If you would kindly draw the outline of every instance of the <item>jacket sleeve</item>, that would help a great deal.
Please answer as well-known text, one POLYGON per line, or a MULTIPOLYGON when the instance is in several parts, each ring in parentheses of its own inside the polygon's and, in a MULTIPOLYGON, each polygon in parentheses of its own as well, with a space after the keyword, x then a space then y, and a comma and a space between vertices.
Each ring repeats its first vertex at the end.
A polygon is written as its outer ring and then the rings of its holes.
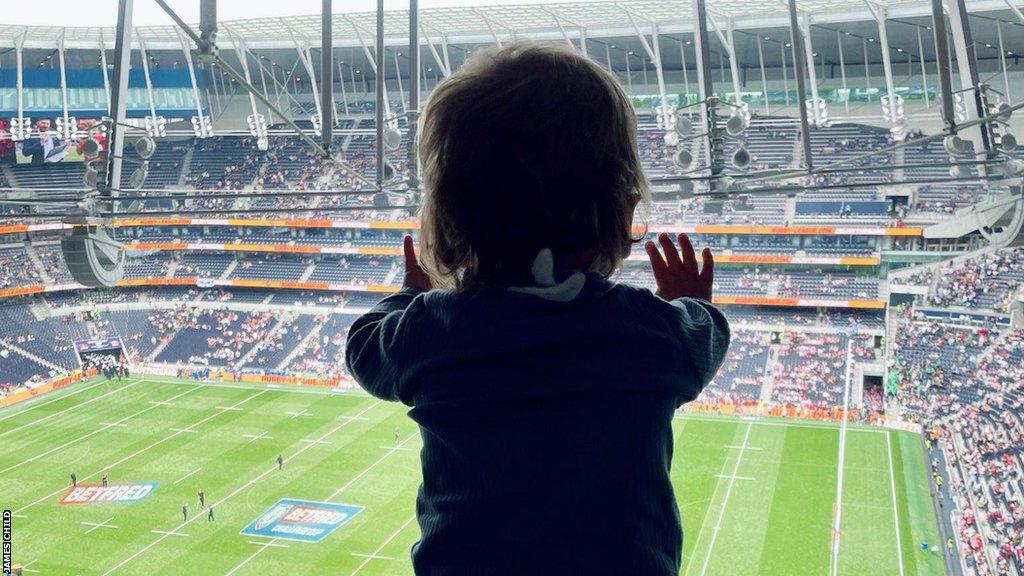
POLYGON ((668 303, 677 311, 672 323, 682 344, 692 370, 692 379, 688 379, 695 385, 683 391, 683 402, 692 401, 714 377, 722 363, 728 350, 731 336, 729 324, 721 311, 709 302, 700 299, 688 298, 679 298, 668 303))
POLYGON ((378 398, 394 401, 399 400, 399 379, 401 358, 409 322, 408 313, 409 306, 420 292, 413 289, 405 288, 400 291, 383 299, 370 311, 358 318, 351 326, 346 341, 345 361, 348 371, 367 392, 378 398))

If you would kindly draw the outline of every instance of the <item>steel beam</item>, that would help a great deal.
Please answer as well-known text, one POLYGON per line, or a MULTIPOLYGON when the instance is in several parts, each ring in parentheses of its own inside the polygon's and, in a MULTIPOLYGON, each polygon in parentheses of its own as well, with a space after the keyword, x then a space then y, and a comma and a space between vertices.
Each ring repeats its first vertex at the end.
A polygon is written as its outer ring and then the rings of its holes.
MULTIPOLYGON (((131 35, 133 16, 134 0, 119 0, 115 39, 113 84, 111 91, 111 108, 112 122, 107 137, 107 185, 100 192, 101 196, 114 198, 118 195, 121 185, 122 159, 126 134, 125 124, 131 51, 131 35)), ((112 203, 110 207, 111 212, 116 211, 116 203, 112 203)))
POLYGON ((408 58, 409 62, 408 71, 409 94, 407 111, 408 133, 407 171, 410 181, 410 188, 419 190, 419 176, 418 157, 416 145, 419 113, 419 98, 420 94, 419 77, 420 45, 418 19, 418 0, 409 0, 409 51, 408 58))
POLYGON ((696 25, 694 42, 697 59, 698 85, 702 124, 705 133, 704 140, 705 154, 712 178, 720 175, 723 167, 716 160, 712 152, 713 136, 715 129, 715 104, 709 101, 714 95, 713 80, 710 61, 710 44, 708 32, 708 20, 706 4, 705 0, 694 0, 694 12, 696 25))
POLYGON ((140 31, 137 28, 136 32, 138 37, 139 50, 143 66, 143 73, 146 86, 146 92, 149 105, 151 117, 155 127, 157 114, 155 100, 149 66, 148 56, 143 38, 140 31))
POLYGON ((378 188, 382 189, 385 181, 384 175, 385 167, 384 140, 384 118, 386 102, 384 75, 384 44, 385 40, 384 25, 384 0, 377 0, 376 25, 376 38, 375 91, 376 103, 375 112, 376 134, 376 183, 378 188))
POLYGON ((332 147, 334 122, 336 107, 333 95, 333 43, 332 34, 333 30, 332 7, 332 0, 322 0, 321 27, 321 96, 320 107, 321 111, 322 143, 325 151, 330 152, 332 147))
MULTIPOLYGON (((68 92, 66 74, 64 39, 66 30, 63 30, 57 44, 60 79, 60 85, 62 104, 63 121, 67 135, 72 134, 75 128, 69 127, 69 111, 68 92)), ((65 136, 61 134, 61 139, 65 136)))
MULTIPOLYGON (((975 53, 971 48, 974 43, 964 0, 947 0, 946 4, 956 57, 959 69, 962 89, 971 91, 964 95, 965 110, 968 122, 987 115, 986 105, 980 87, 982 83, 979 76, 975 53)), ((988 127, 984 124, 979 124, 962 134, 975 143, 975 151, 991 153, 993 146, 988 127)))
POLYGON ((797 87, 797 105, 799 113, 804 161, 807 171, 813 170, 813 162, 810 135, 810 123, 807 115, 805 77, 805 57, 803 37, 797 13, 796 0, 788 0, 789 22, 793 57, 794 71, 797 87))

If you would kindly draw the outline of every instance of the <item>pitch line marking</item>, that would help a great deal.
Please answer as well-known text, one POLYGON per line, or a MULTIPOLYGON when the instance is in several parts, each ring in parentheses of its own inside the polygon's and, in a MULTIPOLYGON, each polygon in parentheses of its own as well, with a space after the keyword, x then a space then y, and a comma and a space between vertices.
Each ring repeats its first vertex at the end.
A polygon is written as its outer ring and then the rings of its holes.
POLYGON ((118 427, 127 428, 127 424, 121 423, 117 423, 99 422, 100 425, 106 427, 118 427))
POLYGON ((29 517, 27 515, 12 513, 12 516, 16 518, 28 519, 27 518, 29 517))
POLYGON ((257 440, 263 439, 272 440, 275 438, 268 436, 268 431, 264 431, 257 435, 249 434, 243 434, 243 437, 250 439, 248 443, 252 443, 257 440))
MULTIPOLYGON (((135 417, 159 407, 157 406, 150 406, 135 413, 88 433, 79 436, 47 451, 10 466, 0 471, 0 476, 10 471, 37 460, 52 453, 100 433, 114 426, 119 425, 135 417)), ((197 386, 185 391, 170 398, 172 400, 193 392, 200 389, 197 386)))
POLYGON ((339 416, 339 419, 346 420, 367 420, 369 419, 364 417, 346 416, 339 416))
POLYGON ((234 407, 215 406, 217 407, 214 408, 227 411, 244 411, 244 409, 235 407, 234 407))
POLYGON ((22 568, 24 572, 35 573, 39 573, 40 571, 35 569, 31 569, 28 567, 38 562, 38 559, 36 559, 23 565, 22 568))
POLYGON ((248 541, 248 543, 255 544, 259 544, 262 546, 258 550, 248 557, 225 574, 225 576, 231 576, 243 567, 254 558, 264 551, 268 548, 274 545, 276 538, 262 543, 254 541, 248 541))
POLYGON ((413 515, 404 523, 390 536, 370 555, 352 572, 350 576, 354 576, 360 572, 370 561, 374 560, 385 547, 389 544, 410 524, 417 518, 413 515))
POLYGON ((311 444, 332 444, 332 442, 330 441, 325 440, 305 439, 301 439, 300 442, 311 444))
POLYGON ((726 445, 725 448, 732 449, 743 449, 753 451, 762 451, 765 450, 761 447, 746 446, 730 445, 726 445))
POLYGON ((372 559, 386 560, 391 561, 395 559, 393 557, 385 556, 381 556, 373 554, 368 554, 358 553, 352 552, 351 555, 354 556, 372 559))
MULTIPOLYGON (((390 455, 396 452, 404 443, 409 441, 419 433, 417 432, 395 447, 389 447, 389 452, 373 463, 369 465, 366 469, 337 490, 332 495, 325 500, 328 502, 339 494, 372 469, 390 455)), ((241 568, 276 542, 278 538, 273 538, 261 548, 257 550, 225 575, 226 576, 231 576, 241 568)), ((322 440, 309 440, 309 446, 322 442, 322 440)), ((347 418, 345 424, 357 419, 366 419, 364 418, 347 418)))
MULTIPOLYGON (((86 405, 127 389, 143 381, 138 380, 129 384, 85 401, 74 405, 57 412, 44 416, 33 421, 23 424, 11 429, 0 432, 0 437, 2 437, 24 428, 36 425, 39 423, 86 405)), ((90 389, 102 384, 101 382, 89 387, 72 393, 64 395, 26 410, 0 418, 0 421, 22 414, 30 410, 90 389)))
POLYGON ((396 446, 390 448, 387 452, 361 472, 354 477, 348 482, 339 488, 324 501, 329 502, 365 475, 392 454, 398 451, 407 443, 417 436, 420 432, 416 432, 396 446))
POLYGON ((161 534, 171 536, 190 537, 189 534, 177 532, 169 531, 150 530, 151 533, 161 534))
POLYGON ((178 484, 187 478, 197 473, 203 469, 204 468, 200 467, 186 474, 182 477, 172 483, 172 485, 176 485, 178 484))
POLYGON ((729 476, 721 474, 716 474, 715 477, 725 479, 743 480, 752 481, 756 479, 752 477, 740 476, 729 476))
POLYGON ((292 411, 284 412, 292 417, 291 419, 304 416, 313 416, 313 414, 304 409, 298 412, 292 411))
POLYGON ((172 406, 176 405, 172 402, 164 401, 158 401, 151 400, 150 399, 149 404, 159 405, 172 406))
POLYGON ((108 523, 115 518, 113 516, 99 523, 83 521, 79 523, 83 525, 91 526, 91 528, 85 532, 86 535, 100 528, 115 529, 119 527, 108 523))
POLYGON ((726 491, 712 535, 707 554, 700 573, 701 576, 705 576, 713 552, 714 546, 718 536, 730 496, 735 483, 740 464, 748 442, 753 423, 748 423, 744 438, 740 445, 741 447, 736 459, 730 479, 727 485, 726 491))
POLYGON ((418 450, 414 448, 410 448, 390 446, 380 446, 377 448, 388 450, 396 450, 412 452, 418 452, 418 450))
MULTIPOLYGON (((275 463, 272 467, 249 480, 244 484, 210 505, 218 508, 225 502, 247 489, 269 475, 277 471, 279 466, 275 463)), ((154 547, 165 539, 167 535, 162 535, 155 540, 104 572, 101 576, 108 576, 154 547)), ((317 444, 310 443, 302 447, 286 458, 283 462, 289 462, 317 444)), ((347 420, 322 435, 318 440, 322 440, 349 424, 352 420, 347 420)), ((197 514, 177 526, 173 531, 178 531, 203 515, 197 514)), ((363 415, 383 402, 379 399, 356 415, 363 415)), ((228 572, 227 576, 233 574, 251 559, 254 555, 228 572)), ((262 390, 261 394, 269 390, 262 390)), ((264 546, 260 551, 268 547, 264 546)))
POLYGON ((263 542, 259 541, 250 540, 248 543, 265 547, 289 548, 289 545, 280 543, 277 543, 277 538, 272 538, 271 540, 263 542))
POLYGON ((891 441, 891 432, 886 434, 886 442, 889 467, 889 476, 892 502, 893 516, 895 527, 898 556, 897 557, 900 576, 905 576, 903 561, 901 534, 896 496, 895 482, 893 468, 891 441))
POLYGON ((198 431, 191 428, 192 427, 182 428, 177 428, 171 427, 173 428, 168 428, 169 431, 177 433, 198 433, 198 431))
MULTIPOLYGON (((175 432, 119 460, 92 473, 81 478, 83 481, 95 476, 101 472, 115 467, 129 460, 134 457, 178 436, 182 432, 175 432)), ((61 488, 26 505, 14 511, 21 512, 40 503, 66 491, 66 488, 61 488)), ((267 392, 269 390, 261 390, 235 404, 238 405, 245 403, 267 392)), ((224 413, 224 410, 206 417, 191 426, 200 425, 224 413)))

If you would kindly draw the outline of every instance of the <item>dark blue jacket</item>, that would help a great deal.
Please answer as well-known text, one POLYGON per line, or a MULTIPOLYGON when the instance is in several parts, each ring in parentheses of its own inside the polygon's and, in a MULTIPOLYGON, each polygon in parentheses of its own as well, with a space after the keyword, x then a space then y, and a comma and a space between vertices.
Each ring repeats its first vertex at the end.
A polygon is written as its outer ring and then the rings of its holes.
POLYGON ((351 326, 345 359, 350 372, 374 397, 405 402, 421 429, 423 481, 416 506, 422 537, 412 550, 417 575, 677 575, 681 561, 682 531, 669 474, 673 449, 672 418, 677 406, 694 399, 716 372, 728 348, 729 328, 724 316, 709 303, 684 297, 668 303, 646 290, 615 284, 591 274, 580 294, 571 302, 557 302, 503 290, 454 293, 435 290, 423 293, 407 289, 386 298, 351 326))

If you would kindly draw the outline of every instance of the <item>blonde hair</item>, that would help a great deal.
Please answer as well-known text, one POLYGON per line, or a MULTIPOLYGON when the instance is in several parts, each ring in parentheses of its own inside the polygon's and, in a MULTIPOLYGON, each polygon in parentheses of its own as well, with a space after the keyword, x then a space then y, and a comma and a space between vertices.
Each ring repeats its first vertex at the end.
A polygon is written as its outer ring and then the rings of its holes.
POLYGON ((437 286, 457 289, 532 283, 531 264, 541 249, 550 247, 560 268, 573 259, 594 257, 592 268, 608 277, 619 266, 637 240, 631 232, 634 206, 650 197, 637 150, 635 115, 630 101, 614 77, 589 58, 561 44, 516 42, 497 50, 480 51, 433 90, 420 118, 418 147, 424 191, 421 213, 422 262, 437 286))

